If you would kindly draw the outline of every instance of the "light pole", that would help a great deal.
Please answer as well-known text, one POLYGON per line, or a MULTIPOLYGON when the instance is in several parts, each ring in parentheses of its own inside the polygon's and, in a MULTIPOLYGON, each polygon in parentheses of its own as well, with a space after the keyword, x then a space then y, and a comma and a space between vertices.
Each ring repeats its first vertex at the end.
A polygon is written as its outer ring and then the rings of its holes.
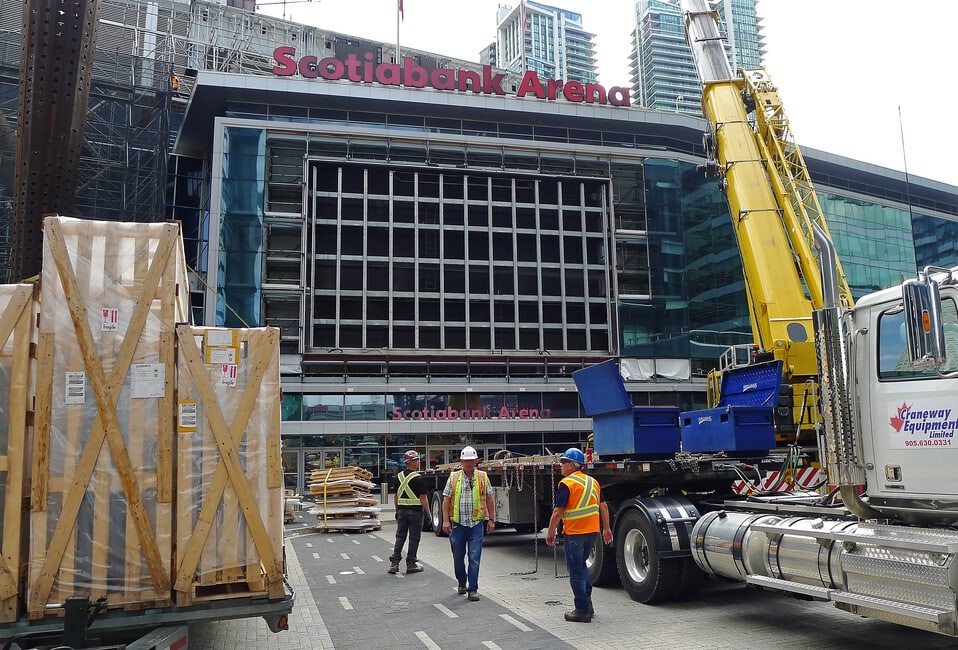
POLYGON ((679 94, 675 98, 675 112, 678 113, 679 109, 680 103, 684 101, 685 99, 684 95, 679 94))

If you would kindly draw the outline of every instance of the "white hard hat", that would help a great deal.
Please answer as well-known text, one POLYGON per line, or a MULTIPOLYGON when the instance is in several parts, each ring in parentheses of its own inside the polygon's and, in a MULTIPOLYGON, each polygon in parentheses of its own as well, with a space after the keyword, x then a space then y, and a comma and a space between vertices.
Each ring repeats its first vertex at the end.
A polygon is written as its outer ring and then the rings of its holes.
POLYGON ((462 449, 460 456, 460 460, 477 460, 478 456, 477 452, 475 448, 471 446, 467 446, 462 449))

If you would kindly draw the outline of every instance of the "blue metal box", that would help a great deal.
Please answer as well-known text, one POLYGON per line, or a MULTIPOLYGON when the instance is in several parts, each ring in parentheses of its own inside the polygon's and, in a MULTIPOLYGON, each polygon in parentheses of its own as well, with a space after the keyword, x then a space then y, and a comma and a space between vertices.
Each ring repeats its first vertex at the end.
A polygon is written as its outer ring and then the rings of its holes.
POLYGON ((730 453, 768 450, 775 447, 774 410, 777 405, 781 377, 782 361, 775 361, 725 371, 722 377, 722 399, 715 408, 681 413, 682 439, 682 451, 700 453, 724 451, 730 453))
POLYGON ((680 450, 679 408, 675 407, 633 407, 614 360, 609 360, 574 372, 573 377, 587 415, 593 416, 594 450, 600 455, 640 454, 645 455, 671 455, 680 450))

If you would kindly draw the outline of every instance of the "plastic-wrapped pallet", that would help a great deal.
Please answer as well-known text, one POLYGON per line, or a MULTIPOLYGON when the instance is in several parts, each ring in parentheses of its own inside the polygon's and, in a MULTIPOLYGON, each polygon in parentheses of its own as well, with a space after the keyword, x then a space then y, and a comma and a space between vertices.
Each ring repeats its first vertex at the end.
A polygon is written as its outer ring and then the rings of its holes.
POLYGON ((284 513, 280 429, 279 331, 275 328, 231 329, 179 326, 177 330, 177 414, 178 468, 176 601, 179 606, 232 594, 264 594, 271 598, 283 596, 283 527, 284 513))
POLYGON ((181 233, 177 223, 122 223, 49 217, 44 220, 43 258, 37 354, 35 424, 32 460, 30 570, 28 580, 28 615, 33 619, 46 615, 48 603, 61 604, 70 596, 105 597, 108 607, 168 605, 172 564, 173 458, 173 401, 174 325, 190 320, 188 285, 181 233))

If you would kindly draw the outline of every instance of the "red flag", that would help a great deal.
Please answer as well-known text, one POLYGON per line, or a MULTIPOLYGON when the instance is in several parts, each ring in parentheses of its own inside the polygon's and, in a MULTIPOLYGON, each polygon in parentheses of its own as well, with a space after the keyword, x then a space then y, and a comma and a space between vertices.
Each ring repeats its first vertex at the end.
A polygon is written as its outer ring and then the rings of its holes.
POLYGON ((402 19, 404 19, 403 0, 398 0, 398 8, 399 14, 402 19))
POLYGON ((524 0, 520 5, 520 23, 524 34, 528 30, 528 19, 526 13, 526 6, 524 0))

